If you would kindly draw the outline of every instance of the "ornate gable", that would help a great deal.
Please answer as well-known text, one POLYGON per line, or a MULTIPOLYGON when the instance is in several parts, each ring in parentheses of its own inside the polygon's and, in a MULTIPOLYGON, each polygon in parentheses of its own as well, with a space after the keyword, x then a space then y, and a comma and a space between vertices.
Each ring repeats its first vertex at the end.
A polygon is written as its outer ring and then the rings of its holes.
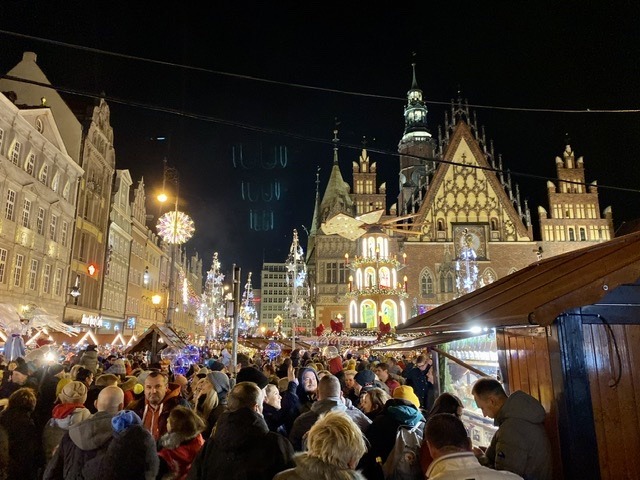
POLYGON ((418 212, 418 216, 415 221, 416 228, 421 228, 427 241, 450 241, 454 238, 453 224, 486 224, 491 231, 491 239, 495 241, 532 241, 531 229, 525 225, 512 200, 505 190, 479 146, 467 124, 463 121, 459 121, 444 153, 443 160, 438 167, 418 212))

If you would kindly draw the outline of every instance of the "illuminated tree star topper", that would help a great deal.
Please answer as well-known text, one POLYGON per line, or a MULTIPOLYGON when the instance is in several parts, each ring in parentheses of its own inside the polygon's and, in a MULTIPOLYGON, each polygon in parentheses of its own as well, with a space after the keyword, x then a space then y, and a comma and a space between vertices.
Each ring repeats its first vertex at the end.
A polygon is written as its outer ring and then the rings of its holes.
POLYGON ((165 242, 172 244, 182 244, 187 242, 193 235, 195 231, 194 221, 185 213, 178 211, 171 211, 162 215, 159 219, 157 225, 158 234, 159 234, 165 242))

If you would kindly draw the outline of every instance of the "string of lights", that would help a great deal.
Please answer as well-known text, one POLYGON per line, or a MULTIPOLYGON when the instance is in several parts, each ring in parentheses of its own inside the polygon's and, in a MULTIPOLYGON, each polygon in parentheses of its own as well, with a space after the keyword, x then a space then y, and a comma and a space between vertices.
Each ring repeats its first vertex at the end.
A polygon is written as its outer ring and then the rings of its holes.
MULTIPOLYGON (((195 66, 131 55, 44 38, 0 29, 0 34, 36 41, 78 50, 130 60, 171 67, 239 79, 295 88, 360 97, 365 97, 386 100, 401 101, 405 102, 406 98, 359 92, 325 87, 314 86, 290 82, 279 81, 253 76, 221 71, 195 66)), ((623 109, 596 109, 588 108, 580 109, 515 107, 475 104, 469 104, 468 106, 476 109, 546 113, 570 113, 585 114, 617 113, 621 114, 632 113, 639 113, 640 109, 627 108, 623 109)), ((450 105, 448 101, 425 100, 426 105, 450 105)))
MULTIPOLYGON (((336 141, 286 131, 267 128, 246 123, 230 121, 207 115, 194 113, 161 106, 127 100, 103 94, 97 94, 73 88, 62 87, 4 74, 0 78, 31 84, 69 94, 95 99, 103 99, 107 102, 195 119, 208 122, 271 135, 275 135, 298 140, 326 145, 336 146, 336 141)), ((560 182, 559 178, 521 172, 508 169, 501 169, 476 165, 464 164, 465 167, 481 170, 486 170, 510 175, 512 177, 517 177, 533 179, 544 181, 560 182)), ((623 187, 607 184, 597 184, 600 190, 605 189, 630 193, 640 193, 640 189, 627 187, 623 187)), ((399 157, 398 152, 372 147, 367 147, 368 152, 395 158, 399 157)), ((429 158, 413 155, 412 158, 425 160, 457 166, 464 166, 460 162, 429 158)), ((362 145, 338 142, 337 147, 358 152, 362 150, 362 145)), ((580 182, 562 180, 564 183, 587 186, 591 184, 580 182)))

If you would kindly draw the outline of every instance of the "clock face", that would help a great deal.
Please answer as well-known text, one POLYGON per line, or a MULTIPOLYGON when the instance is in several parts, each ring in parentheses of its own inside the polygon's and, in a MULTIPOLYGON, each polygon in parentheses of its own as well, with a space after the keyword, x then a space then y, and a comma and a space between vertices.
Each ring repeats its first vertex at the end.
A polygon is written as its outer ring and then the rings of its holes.
POLYGON ((454 237, 456 256, 459 258, 462 251, 466 248, 471 248, 475 253, 477 259, 486 259, 485 228, 483 225, 474 224, 476 225, 458 225, 454 226, 454 237))

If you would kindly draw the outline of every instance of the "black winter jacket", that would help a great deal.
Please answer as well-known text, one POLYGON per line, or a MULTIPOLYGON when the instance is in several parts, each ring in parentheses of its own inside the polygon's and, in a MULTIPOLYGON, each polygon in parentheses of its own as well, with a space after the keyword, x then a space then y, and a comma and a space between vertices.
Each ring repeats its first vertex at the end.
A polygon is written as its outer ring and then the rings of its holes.
POLYGON ((226 412, 219 418, 213 436, 209 439, 192 464, 188 479, 229 480, 272 480, 275 475, 281 471, 293 467, 293 449, 289 440, 277 433, 269 431, 263 417, 257 413, 247 408, 243 408, 233 412, 226 412))

